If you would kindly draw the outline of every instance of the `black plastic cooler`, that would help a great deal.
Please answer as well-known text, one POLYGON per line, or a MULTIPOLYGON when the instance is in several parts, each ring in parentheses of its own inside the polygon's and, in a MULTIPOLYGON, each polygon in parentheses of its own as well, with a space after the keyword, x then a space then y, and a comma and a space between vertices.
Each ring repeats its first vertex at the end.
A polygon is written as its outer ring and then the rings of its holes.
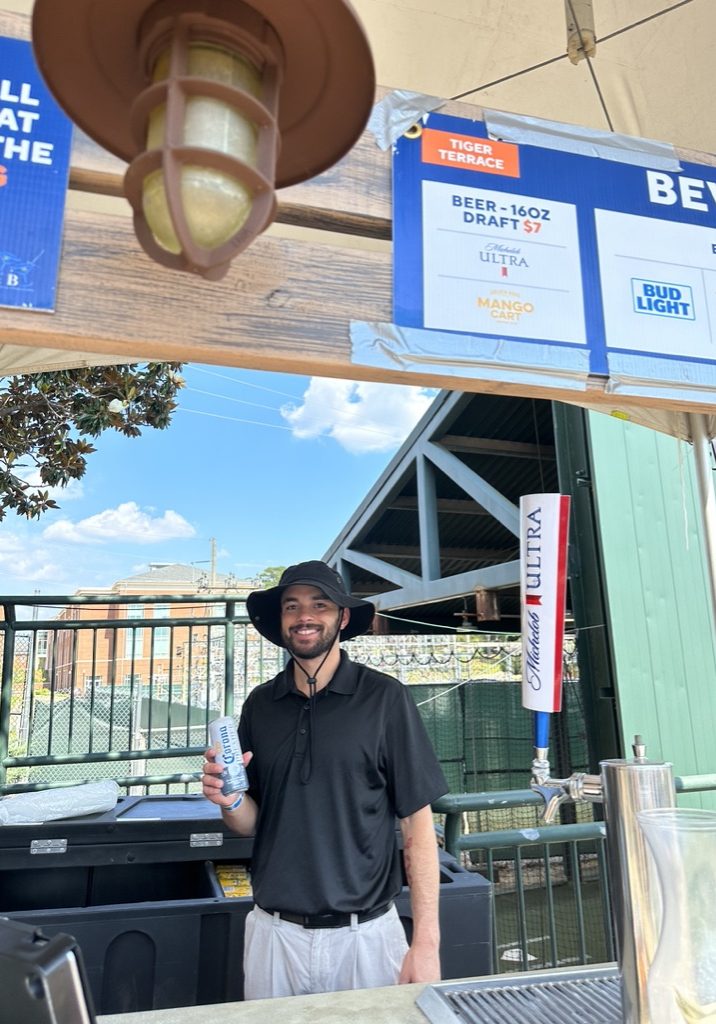
MULTIPOLYGON (((148 796, 122 798, 112 812, 40 825, 4 826, 0 827, 0 915, 41 927, 49 937, 61 931, 74 937, 80 946, 97 1013, 105 1014, 237 1000, 243 997, 242 961, 244 920, 252 905, 251 896, 228 896, 219 879, 229 868, 250 868, 253 839, 238 837, 224 826, 217 808, 200 796, 148 796)), ((443 978, 459 978, 490 972, 490 884, 481 876, 464 869, 442 850, 440 904, 443 978)), ((408 891, 405 887, 396 904, 409 937, 412 925, 408 891)))

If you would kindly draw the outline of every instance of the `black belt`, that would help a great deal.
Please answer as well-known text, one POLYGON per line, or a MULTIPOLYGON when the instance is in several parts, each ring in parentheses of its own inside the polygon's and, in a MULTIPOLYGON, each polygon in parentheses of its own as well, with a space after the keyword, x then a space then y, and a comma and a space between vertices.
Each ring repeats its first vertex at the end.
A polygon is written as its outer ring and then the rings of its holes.
POLYGON ((315 915, 301 915, 274 911, 263 908, 264 912, 270 914, 278 913, 281 919, 301 926, 310 929, 334 928, 345 927, 351 925, 351 918, 355 916, 360 924, 377 918, 388 912, 393 906, 393 901, 369 911, 354 914, 348 913, 339 913, 315 915))

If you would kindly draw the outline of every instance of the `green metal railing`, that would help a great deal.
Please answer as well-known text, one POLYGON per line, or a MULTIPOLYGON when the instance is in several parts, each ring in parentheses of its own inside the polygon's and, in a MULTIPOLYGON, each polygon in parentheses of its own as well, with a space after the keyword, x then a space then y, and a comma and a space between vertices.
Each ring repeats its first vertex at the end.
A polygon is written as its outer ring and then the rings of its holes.
MULTIPOLYGON (((543 799, 530 789, 508 791, 445 795, 433 804, 433 812, 445 815, 444 832, 445 849, 459 859, 466 854, 473 858, 473 866, 492 882, 493 973, 615 960, 616 952, 612 921, 605 848, 606 828, 603 820, 486 832, 462 832, 462 822, 469 813, 503 808, 544 807, 543 799), (501 872, 509 875, 503 882, 501 872)), ((716 773, 674 778, 677 795, 716 790, 716 773)))
POLYGON ((198 789, 197 776, 205 746, 208 722, 217 715, 236 713, 251 686, 274 674, 282 663, 281 653, 252 630, 242 601, 230 596, 201 594, 190 596, 97 595, 66 597, 11 597, 0 601, 4 613, 0 691, 0 795, 42 789, 103 777, 113 777, 121 787, 137 791, 190 791, 198 789), (18 618, 18 610, 26 610, 28 617, 18 618), (145 608, 152 608, 152 617, 144 616, 145 608), (93 617, 92 606, 103 614, 93 617))

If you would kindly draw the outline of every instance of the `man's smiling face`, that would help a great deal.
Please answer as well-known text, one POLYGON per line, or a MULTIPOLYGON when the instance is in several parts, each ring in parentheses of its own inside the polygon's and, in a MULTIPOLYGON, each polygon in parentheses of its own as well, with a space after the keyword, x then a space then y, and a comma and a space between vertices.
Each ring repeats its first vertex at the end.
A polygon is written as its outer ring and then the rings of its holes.
POLYGON ((349 612, 346 608, 342 610, 317 587, 297 584, 286 588, 281 597, 281 623, 282 637, 286 648, 290 654, 302 660, 316 659, 330 650, 349 618, 349 612))

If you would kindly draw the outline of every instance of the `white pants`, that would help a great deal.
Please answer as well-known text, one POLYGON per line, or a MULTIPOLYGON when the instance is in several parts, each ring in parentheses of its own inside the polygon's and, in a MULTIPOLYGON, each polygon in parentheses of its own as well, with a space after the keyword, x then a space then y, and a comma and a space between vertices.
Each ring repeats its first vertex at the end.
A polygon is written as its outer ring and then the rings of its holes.
POLYGON ((382 916, 366 922, 339 928, 311 929, 283 920, 256 907, 249 913, 246 920, 244 954, 244 999, 256 999, 354 989, 388 986, 396 983, 408 946, 397 910, 394 906, 382 916))

